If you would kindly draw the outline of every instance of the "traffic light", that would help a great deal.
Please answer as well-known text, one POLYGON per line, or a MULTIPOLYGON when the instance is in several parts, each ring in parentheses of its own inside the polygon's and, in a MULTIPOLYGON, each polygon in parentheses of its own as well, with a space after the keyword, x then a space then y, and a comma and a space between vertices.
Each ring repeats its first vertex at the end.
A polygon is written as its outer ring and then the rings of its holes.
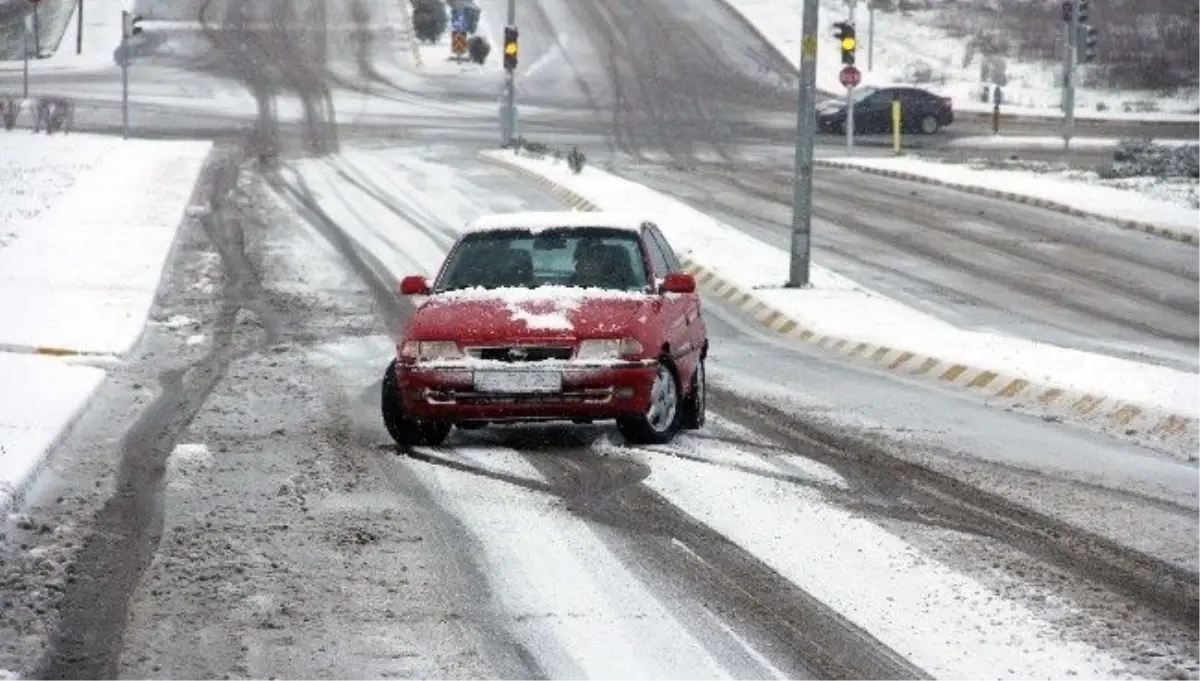
POLYGON ((510 72, 516 69, 518 62, 518 29, 514 26, 506 26, 504 30, 504 68, 510 72))
POLYGON ((1098 30, 1092 26, 1081 26, 1081 36, 1080 54, 1079 58, 1082 63, 1089 63, 1095 60, 1096 56, 1096 47, 1098 40, 1098 30))
POLYGON ((1062 20, 1067 23, 1071 23, 1072 19, 1074 0, 1064 0, 1062 3, 1062 20))
POLYGON ((1088 22, 1090 14, 1090 0, 1077 0, 1077 4, 1078 22, 1083 24, 1088 22))
POLYGON ((123 10, 122 13, 122 24, 123 38, 128 39, 143 32, 143 28, 138 25, 144 18, 140 15, 133 14, 123 10))
POLYGON ((835 29, 834 36, 838 39, 841 51, 841 60, 844 65, 853 65, 855 62, 855 52, 857 44, 854 26, 850 21, 837 22, 834 26, 835 29))

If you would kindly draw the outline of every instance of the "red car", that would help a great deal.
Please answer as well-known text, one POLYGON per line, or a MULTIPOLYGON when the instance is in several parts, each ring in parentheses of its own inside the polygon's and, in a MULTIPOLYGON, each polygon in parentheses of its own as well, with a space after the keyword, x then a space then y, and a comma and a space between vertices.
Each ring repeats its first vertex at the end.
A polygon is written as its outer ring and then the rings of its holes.
POLYGON ((454 428, 478 428, 493 423, 614 420, 629 443, 659 444, 671 441, 680 430, 702 428, 705 420, 705 359, 709 343, 693 276, 683 272, 679 261, 659 229, 647 220, 598 211, 497 214, 476 220, 452 248, 432 285, 422 276, 407 276, 400 284, 401 294, 425 297, 408 322, 382 382, 382 415, 390 435, 401 445, 439 445, 454 428))

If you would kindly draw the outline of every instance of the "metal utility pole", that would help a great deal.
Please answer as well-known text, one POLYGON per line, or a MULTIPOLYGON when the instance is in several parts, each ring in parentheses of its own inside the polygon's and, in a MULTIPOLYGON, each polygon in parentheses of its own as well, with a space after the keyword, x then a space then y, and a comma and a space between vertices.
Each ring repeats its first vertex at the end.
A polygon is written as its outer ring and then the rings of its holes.
POLYGON ((869 16, 868 37, 868 71, 873 70, 873 61, 875 29, 874 23, 875 21, 876 5, 874 0, 868 0, 868 12, 869 16))
MULTIPOLYGON (((854 120, 853 97, 855 86, 852 84, 847 87, 846 116, 846 148, 847 154, 853 154, 854 138, 854 120)), ((847 0, 848 6, 848 22, 851 26, 855 26, 855 20, 856 0, 847 0)))
POLYGON ((129 137, 129 68, 130 64, 129 43, 129 13, 122 9, 121 24, 122 33, 120 45, 122 80, 122 136, 126 141, 129 137))
POLYGON ((812 187, 817 96, 816 73, 817 60, 819 0, 805 0, 802 11, 802 49, 799 71, 799 88, 793 183, 793 211, 788 288, 808 287, 810 276, 812 197, 812 187))
POLYGON ((83 17, 84 7, 84 0, 78 0, 77 9, 77 30, 76 51, 79 56, 82 52, 82 48, 84 25, 83 17))
POLYGON ((1064 152, 1069 152, 1071 139, 1074 133, 1075 123, 1074 111, 1075 107, 1075 84, 1076 42, 1079 30, 1080 18, 1079 4, 1078 0, 1064 0, 1063 5, 1065 31, 1063 73, 1063 130, 1064 152))
POLYGON ((29 96, 29 60, 30 48, 29 41, 30 27, 27 21, 23 35, 23 100, 28 100, 29 96))
POLYGON ((516 0, 508 0, 506 21, 504 53, 506 70, 504 98, 502 113, 503 140, 505 146, 510 146, 517 136, 517 126, 515 100, 515 70, 517 54, 516 0))

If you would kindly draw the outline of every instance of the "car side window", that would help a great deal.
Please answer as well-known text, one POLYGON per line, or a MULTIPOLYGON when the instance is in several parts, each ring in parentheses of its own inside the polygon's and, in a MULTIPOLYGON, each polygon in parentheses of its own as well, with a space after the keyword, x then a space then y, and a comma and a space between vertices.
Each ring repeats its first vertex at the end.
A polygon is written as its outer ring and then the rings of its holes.
POLYGON ((670 272, 670 268, 662 249, 654 239, 651 231, 648 229, 643 231, 643 241, 648 251, 654 271, 655 279, 660 279, 666 276, 670 272))
POLYGON ((677 273, 682 272, 682 267, 681 263, 671 247, 665 237, 657 227, 651 226, 648 232, 658 245, 664 255, 668 270, 667 271, 671 273, 677 273))

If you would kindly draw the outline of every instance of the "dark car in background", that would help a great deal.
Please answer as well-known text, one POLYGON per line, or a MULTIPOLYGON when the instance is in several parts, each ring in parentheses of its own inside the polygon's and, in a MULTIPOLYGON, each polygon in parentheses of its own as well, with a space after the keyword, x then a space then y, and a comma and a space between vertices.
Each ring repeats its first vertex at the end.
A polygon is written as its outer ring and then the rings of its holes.
MULTIPOLYGON (((904 86, 874 87, 864 86, 855 89, 853 97, 854 105, 854 128, 856 134, 890 134, 892 130, 892 101, 899 98, 902 113, 901 130, 906 133, 933 134, 954 122, 953 104, 949 98, 939 96, 920 88, 904 86)), ((846 127, 846 103, 844 97, 823 102, 817 106, 818 129, 825 133, 844 134, 846 127)))

